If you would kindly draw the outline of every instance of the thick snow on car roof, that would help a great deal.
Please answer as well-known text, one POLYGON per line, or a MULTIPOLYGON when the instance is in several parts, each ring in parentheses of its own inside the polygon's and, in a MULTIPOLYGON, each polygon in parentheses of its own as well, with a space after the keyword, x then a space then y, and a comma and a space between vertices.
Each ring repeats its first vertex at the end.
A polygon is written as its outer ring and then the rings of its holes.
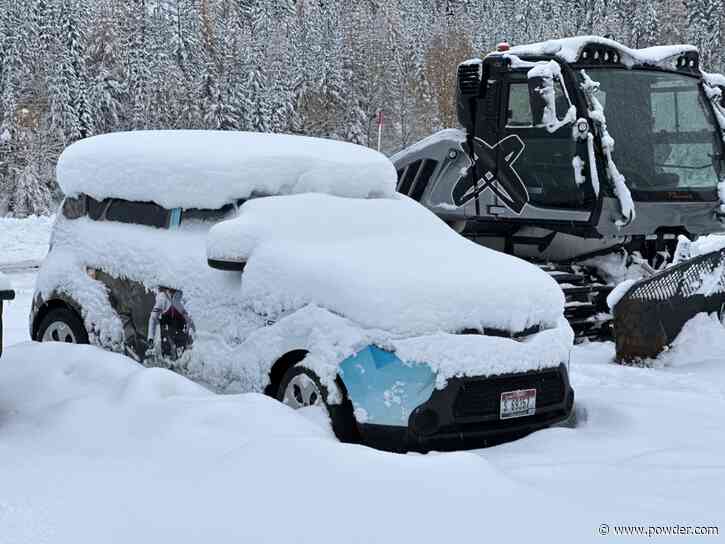
POLYGON ((389 197, 394 194, 397 177, 392 163, 383 155, 369 148, 343 142, 299 136, 240 132, 202 131, 138 131, 97 136, 77 142, 64 151, 58 163, 58 182, 66 196, 75 196, 84 193, 98 199, 113 197, 136 201, 154 202, 168 208, 219 208, 238 199, 243 199, 255 194, 284 194, 318 192, 356 198, 389 197))
POLYGON ((518 259, 480 246, 458 235, 431 212, 408 198, 362 200, 309 194, 255 199, 243 204, 238 218, 215 225, 209 233, 208 258, 220 260, 243 260, 247 263, 242 278, 242 296, 258 312, 273 318, 309 304, 317 305, 344 316, 364 327, 382 329, 400 335, 419 335, 438 331, 457 332, 466 329, 495 329, 518 332, 539 324, 555 326, 563 311, 564 295, 552 278, 537 267, 518 259))
POLYGON ((545 41, 531 44, 519 45, 513 47, 506 53, 518 56, 554 56, 566 62, 575 62, 579 57, 584 47, 595 45, 600 45, 614 48, 622 54, 621 62, 627 66, 641 65, 646 64, 657 66, 668 61, 672 58, 688 52, 697 52, 697 47, 690 45, 676 45, 658 46, 641 49, 633 49, 613 40, 596 36, 577 36, 572 37, 545 41))

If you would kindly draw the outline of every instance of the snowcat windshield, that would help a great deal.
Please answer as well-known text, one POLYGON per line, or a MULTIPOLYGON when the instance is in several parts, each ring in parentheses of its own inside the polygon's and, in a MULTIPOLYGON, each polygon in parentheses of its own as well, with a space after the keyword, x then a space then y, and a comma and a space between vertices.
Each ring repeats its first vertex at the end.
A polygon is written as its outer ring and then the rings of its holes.
POLYGON ((688 192, 693 195, 699 192, 715 192, 720 168, 719 160, 720 154, 719 132, 712 113, 697 78, 675 73, 638 70, 612 69, 592 69, 587 71, 592 79, 601 83, 597 97, 603 105, 609 132, 615 140, 614 160, 633 191, 643 193, 640 198, 660 192, 688 192))

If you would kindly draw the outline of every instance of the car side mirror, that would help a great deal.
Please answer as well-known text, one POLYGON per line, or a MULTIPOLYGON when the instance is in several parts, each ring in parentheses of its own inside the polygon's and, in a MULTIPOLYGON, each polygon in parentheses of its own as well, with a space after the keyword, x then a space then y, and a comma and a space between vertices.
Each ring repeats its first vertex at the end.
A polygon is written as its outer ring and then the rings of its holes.
POLYGON ((544 116, 547 105, 547 103, 543 96, 542 91, 545 87, 544 77, 538 76, 533 77, 529 77, 528 82, 530 107, 531 109, 534 126, 540 126, 544 125, 544 116))
POLYGON ((243 272, 247 262, 242 261, 224 260, 214 259, 208 258, 208 265, 212 268, 217 270, 226 271, 243 272))

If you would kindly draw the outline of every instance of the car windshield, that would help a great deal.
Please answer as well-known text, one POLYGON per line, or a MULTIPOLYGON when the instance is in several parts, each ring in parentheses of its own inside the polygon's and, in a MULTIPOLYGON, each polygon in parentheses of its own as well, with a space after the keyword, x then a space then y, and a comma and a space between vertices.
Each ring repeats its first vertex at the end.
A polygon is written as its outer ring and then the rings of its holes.
POLYGON ((229 204, 219 209, 187 209, 182 212, 182 223, 197 222, 208 222, 215 223, 230 217, 234 215, 235 207, 233 204, 229 204))
POLYGON ((720 153, 719 134, 709 105, 697 78, 668 72, 616 69, 592 69, 587 71, 592 79, 600 83, 600 89, 596 96, 604 107, 609 132, 616 142, 614 157, 616 164, 632 190, 647 192, 672 191, 710 191, 715 189, 720 169, 719 159, 720 153))

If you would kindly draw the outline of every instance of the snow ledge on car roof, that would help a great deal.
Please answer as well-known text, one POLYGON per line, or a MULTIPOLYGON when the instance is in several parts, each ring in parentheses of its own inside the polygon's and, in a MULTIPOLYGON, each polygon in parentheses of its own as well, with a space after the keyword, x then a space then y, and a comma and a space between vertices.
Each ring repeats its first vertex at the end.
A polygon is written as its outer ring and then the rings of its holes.
POLYGON ((382 154, 369 148, 349 143, 301 136, 240 132, 204 131, 139 131, 102 135, 79 141, 65 150, 58 163, 57 176, 62 190, 68 196, 87 194, 97 199, 118 198, 135 201, 151 201, 168 208, 219 208, 231 202, 258 194, 289 194, 315 192, 355 198, 386 198, 394 195, 397 178, 393 164, 382 154))

